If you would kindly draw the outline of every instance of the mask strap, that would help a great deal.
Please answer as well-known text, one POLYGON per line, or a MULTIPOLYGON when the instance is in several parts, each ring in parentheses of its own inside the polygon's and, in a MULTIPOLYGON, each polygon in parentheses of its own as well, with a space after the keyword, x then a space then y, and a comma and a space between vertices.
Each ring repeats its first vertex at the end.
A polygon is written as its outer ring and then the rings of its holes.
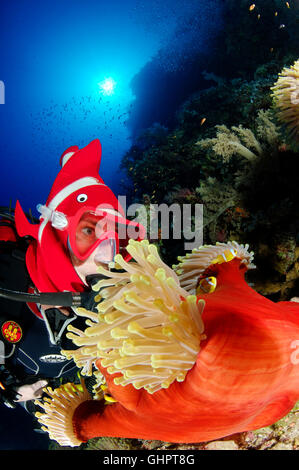
POLYGON ((42 218, 46 221, 51 221, 51 225, 55 228, 59 230, 64 230, 68 225, 68 221, 66 215, 61 212, 53 210, 46 206, 47 205, 38 204, 36 207, 37 211, 40 213, 42 218))

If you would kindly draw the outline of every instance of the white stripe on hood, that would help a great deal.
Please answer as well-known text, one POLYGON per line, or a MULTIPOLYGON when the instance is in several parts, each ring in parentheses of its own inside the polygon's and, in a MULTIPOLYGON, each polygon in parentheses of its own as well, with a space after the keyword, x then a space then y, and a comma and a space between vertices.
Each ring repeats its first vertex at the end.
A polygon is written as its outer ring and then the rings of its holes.
POLYGON ((106 186, 104 183, 100 183, 96 178, 92 177, 84 177, 77 180, 65 187, 60 191, 54 197, 46 207, 49 211, 49 215, 45 217, 39 228, 38 237, 39 243, 41 243, 43 233, 44 229, 51 218, 57 207, 69 196, 78 190, 90 186, 95 186, 99 185, 106 186))

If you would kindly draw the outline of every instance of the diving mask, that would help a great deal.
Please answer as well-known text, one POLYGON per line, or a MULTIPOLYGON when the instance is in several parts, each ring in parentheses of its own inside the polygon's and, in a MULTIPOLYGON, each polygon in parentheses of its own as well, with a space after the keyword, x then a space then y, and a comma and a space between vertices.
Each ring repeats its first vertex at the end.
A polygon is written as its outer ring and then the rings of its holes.
POLYGON ((73 253, 79 260, 84 261, 93 253, 95 262, 107 264, 114 260, 115 255, 119 253, 122 254, 123 258, 127 261, 131 258, 126 249, 130 238, 140 239, 144 238, 144 227, 132 221, 127 220, 116 211, 111 209, 103 208, 92 209, 82 208, 75 216, 69 218, 68 231, 68 244, 73 253))

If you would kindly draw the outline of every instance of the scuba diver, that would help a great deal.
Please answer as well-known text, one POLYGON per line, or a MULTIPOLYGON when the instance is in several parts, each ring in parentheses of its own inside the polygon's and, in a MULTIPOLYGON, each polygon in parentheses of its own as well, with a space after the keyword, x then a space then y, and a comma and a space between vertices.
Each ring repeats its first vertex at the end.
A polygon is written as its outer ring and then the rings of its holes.
POLYGON ((101 156, 101 143, 96 139, 82 149, 72 146, 63 153, 60 160, 61 169, 56 178, 45 204, 36 206, 41 218, 37 219, 24 213, 18 200, 15 210, 0 208, 0 347, 0 379, 0 402, 13 409, 18 402, 31 414, 34 410, 34 400, 42 396, 42 389, 47 383, 52 386, 69 381, 79 372, 75 363, 61 354, 61 349, 74 348, 72 342, 66 338, 66 329, 69 324, 81 329, 85 321, 76 314, 76 309, 81 306, 93 311, 96 305, 91 287, 100 277, 96 270, 99 265, 113 267, 113 260, 116 254, 121 253, 126 261, 131 257, 125 250, 129 238, 143 239, 145 230, 140 224, 127 220, 117 198, 99 175, 101 156))

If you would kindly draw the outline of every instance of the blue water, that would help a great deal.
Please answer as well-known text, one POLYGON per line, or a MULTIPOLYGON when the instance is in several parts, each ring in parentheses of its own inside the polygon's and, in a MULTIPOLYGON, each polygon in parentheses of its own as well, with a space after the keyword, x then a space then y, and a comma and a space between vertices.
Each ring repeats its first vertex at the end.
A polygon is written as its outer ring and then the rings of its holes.
MULTIPOLYGON (((0 152, 1 164, 0 205, 14 205, 18 198, 26 212, 30 207, 37 216, 35 208, 38 203, 45 203, 53 182, 59 170, 59 157, 69 146, 76 145, 83 147, 96 138, 100 139, 103 152, 100 173, 105 182, 118 194, 122 194, 122 180, 126 178, 119 168, 121 158, 133 143, 133 138, 145 123, 149 125, 167 111, 159 98, 150 102, 155 89, 160 97, 168 86, 165 75, 184 73, 184 65, 192 55, 202 49, 207 54, 213 41, 213 35, 221 26, 222 0, 111 0, 107 1, 99 0, 0 0, 0 79, 5 83, 5 104, 0 104, 0 152), (98 84, 106 78, 112 78, 116 84, 112 96, 101 94, 98 84), (137 105, 133 86, 137 81, 144 100, 138 103, 139 118, 132 119, 132 114, 137 105), (141 71, 147 78, 143 85, 138 82, 141 71), (163 80, 159 81, 159 70, 163 72, 163 80)), ((32 432, 31 418, 21 410, 2 410, 0 419, 1 427, 0 449, 19 449, 47 447, 47 439, 32 432)), ((180 85, 184 94, 188 94, 188 79, 180 85)), ((177 92, 167 98, 169 103, 175 101, 177 92)))
MULTIPOLYGON (((78 0, 14 0, 0 3, 0 79, 5 83, 5 104, 0 106, 0 142, 1 170, 0 205, 6 205, 19 199, 25 210, 32 209, 34 214, 36 205, 45 202, 59 168, 59 158, 65 149, 72 145, 83 147, 95 138, 99 138, 102 144, 103 153, 100 173, 106 183, 118 194, 122 192, 122 181, 125 177, 118 168, 121 158, 132 144, 133 128, 129 129, 128 120, 133 109, 135 97, 131 85, 132 81, 151 60, 160 54, 159 67, 172 72, 181 66, 180 59, 187 54, 192 54, 192 47, 207 49, 213 33, 221 24, 221 1, 177 0, 126 1, 78 0), (102 96, 98 83, 110 76, 116 82, 114 93, 110 96, 102 96), (200 28, 193 29, 191 22, 195 11, 200 13, 200 28)), ((159 117, 159 101, 154 106, 159 117)), ((155 81, 155 88, 161 86, 155 81)), ((145 86, 150 88, 150 80, 145 86)))

